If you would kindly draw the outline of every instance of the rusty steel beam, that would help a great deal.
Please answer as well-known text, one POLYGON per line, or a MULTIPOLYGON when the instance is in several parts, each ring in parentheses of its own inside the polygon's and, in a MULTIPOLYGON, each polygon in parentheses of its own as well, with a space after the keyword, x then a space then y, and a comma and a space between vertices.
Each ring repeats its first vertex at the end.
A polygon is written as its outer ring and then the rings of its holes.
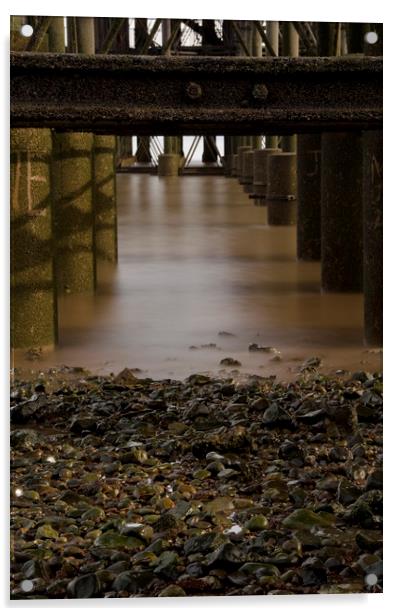
POLYGON ((382 57, 332 58, 263 58, 155 57, 111 55, 56 54, 13 52, 11 56, 11 127, 47 127, 62 130, 87 130, 100 133, 149 135, 188 134, 280 134, 319 131, 356 131, 382 128, 382 57))

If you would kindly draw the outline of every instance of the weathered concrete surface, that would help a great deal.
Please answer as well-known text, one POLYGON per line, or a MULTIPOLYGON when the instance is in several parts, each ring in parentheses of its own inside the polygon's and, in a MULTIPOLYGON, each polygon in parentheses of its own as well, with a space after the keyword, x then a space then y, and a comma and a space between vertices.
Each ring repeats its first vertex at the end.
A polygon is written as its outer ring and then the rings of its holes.
POLYGON ((363 231, 364 253, 364 332, 366 344, 371 345, 382 346, 383 342, 383 140, 382 131, 371 131, 363 134, 363 210, 364 224, 363 231))
POLYGON ((261 58, 154 57, 114 55, 54 54, 13 52, 11 56, 11 120, 13 126, 43 126, 74 130, 92 130, 102 134, 239 134, 256 135, 277 132, 287 134, 294 132, 333 131, 380 128, 382 120, 382 59, 374 57, 346 58, 261 58))
POLYGON ((158 160, 158 176, 177 176, 179 171, 180 161, 180 157, 178 154, 171 153, 159 155, 158 160))
POLYGON ((243 184, 244 180, 244 173, 243 169, 244 159, 244 153, 252 150, 252 146, 248 145, 240 145, 237 149, 237 153, 238 157, 237 160, 237 167, 236 171, 238 179, 240 184, 243 184))
POLYGON ((233 177, 237 177, 237 172, 238 158, 238 154, 233 154, 232 157, 231 176, 233 177))
POLYGON ((362 138, 361 133, 331 133, 322 135, 321 178, 321 286, 324 291, 339 292, 362 292, 363 269, 362 212, 362 138))
POLYGON ((100 259, 112 262, 117 262, 117 214, 116 191, 115 161, 116 145, 116 136, 104 136, 94 135, 93 155, 94 177, 94 192, 93 196, 94 206, 95 228, 95 240, 96 260, 100 259))
POLYGON ((12 129, 11 134, 11 175, 10 182, 11 204, 11 347, 15 349, 28 349, 32 347, 53 347, 57 339, 57 304, 54 279, 50 171, 52 142, 50 129, 12 129))
POLYGON ((315 134, 311 135, 297 135, 297 189, 298 193, 297 220, 297 253, 298 259, 307 261, 320 260, 321 256, 321 134, 315 134))
POLYGON ((267 182, 268 174, 268 167, 267 163, 269 155, 281 151, 277 148, 264 148, 266 149, 254 150, 254 164, 253 187, 253 192, 256 196, 255 203, 257 205, 266 205, 267 182))
POLYGON ((278 152, 269 154, 267 165, 268 165, 267 192, 266 196, 268 225, 293 225, 296 223, 297 201, 296 153, 288 152, 278 152))
POLYGON ((252 187, 253 179, 253 170, 254 150, 248 150, 243 153, 243 166, 242 181, 244 192, 250 194, 252 191, 253 185, 252 187))
POLYGON ((54 207, 55 231, 57 244, 56 257, 56 274, 58 290, 62 292, 69 292, 78 293, 94 291, 96 283, 95 248, 93 196, 93 180, 92 159, 93 137, 91 133, 76 133, 65 135, 54 135, 53 145, 54 149, 53 165, 54 175, 54 207))

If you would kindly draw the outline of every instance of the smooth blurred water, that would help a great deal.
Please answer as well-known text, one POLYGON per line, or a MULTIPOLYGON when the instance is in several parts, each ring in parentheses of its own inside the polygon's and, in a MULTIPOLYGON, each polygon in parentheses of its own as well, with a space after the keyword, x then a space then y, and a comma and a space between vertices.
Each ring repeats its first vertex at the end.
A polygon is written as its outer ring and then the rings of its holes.
POLYGON ((155 378, 183 378, 194 372, 221 370, 220 361, 227 356, 242 362, 241 372, 292 378, 303 360, 315 355, 322 357, 325 371, 330 372, 339 369, 380 369, 380 354, 365 351, 362 339, 362 294, 321 294, 319 289, 320 263, 301 263, 296 260, 296 231, 294 227, 267 227, 265 208, 254 207, 235 179, 216 176, 165 178, 144 174, 124 174, 117 177, 118 203, 119 263, 116 267, 101 264, 97 294, 92 297, 62 297, 59 302, 59 347, 35 363, 17 359, 15 365, 36 368, 60 365, 83 366, 99 373, 115 372, 125 367, 143 369, 145 375, 155 378), (251 343, 278 348, 282 360, 272 360, 273 353, 248 352, 251 343), (228 337, 217 335, 222 330, 235 334, 228 337), (216 344, 218 348, 200 348, 208 344, 216 344))

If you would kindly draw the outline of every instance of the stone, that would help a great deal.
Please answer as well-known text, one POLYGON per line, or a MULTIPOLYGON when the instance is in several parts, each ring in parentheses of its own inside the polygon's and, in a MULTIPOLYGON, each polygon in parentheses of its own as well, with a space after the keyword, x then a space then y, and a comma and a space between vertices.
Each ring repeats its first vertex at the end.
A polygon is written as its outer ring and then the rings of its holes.
POLYGON ((337 490, 337 499, 341 504, 346 505, 350 504, 356 501, 362 493, 361 489, 351 482, 344 478, 341 478, 338 485, 337 490))
POLYGON ((99 584, 98 577, 94 574, 88 574, 82 576, 76 577, 68 584, 67 589, 67 593, 70 598, 81 599, 92 598, 96 596, 100 589, 99 584))
POLYGON ((366 483, 365 488, 366 491, 375 490, 382 490, 383 488, 383 474, 382 469, 377 469, 368 475, 366 483))
POLYGON ((243 556, 240 550, 230 542, 226 542, 221 546, 208 555, 206 559, 206 564, 209 566, 216 567, 214 566, 225 568, 227 569, 236 568, 241 564, 243 560, 243 556))
POLYGON ((207 533, 197 536, 191 538, 186 541, 184 545, 184 553, 187 555, 193 554, 198 552, 205 553, 211 551, 219 542, 224 542, 224 538, 215 532, 210 532, 212 533, 207 533))
POLYGON ((302 449, 297 444, 290 441, 283 442, 278 451, 279 457, 285 460, 292 460, 297 459, 303 462, 304 456, 302 449))
POLYGON ((100 535, 95 541, 94 544, 95 546, 111 548, 116 549, 124 548, 133 549, 138 548, 142 548, 146 545, 142 540, 137 537, 127 536, 123 535, 111 530, 108 530, 100 535))
POLYGON ((154 570, 154 573, 161 574, 167 577, 174 577, 176 573, 176 566, 179 560, 178 553, 171 551, 164 551, 158 558, 157 565, 154 570))
POLYGON ((184 590, 181 586, 173 584, 171 584, 161 591, 158 595, 160 597, 182 597, 187 596, 185 591, 184 590))
POLYGON ((258 514, 253 516, 246 522, 244 527, 251 532, 259 531, 263 530, 268 527, 268 522, 267 518, 263 515, 262 514, 258 514))
POLYGON ((278 406, 277 403, 272 403, 265 412, 262 419, 263 423, 270 429, 279 428, 286 428, 291 429, 294 427, 294 423, 289 414, 278 406))
POLYGON ((330 514, 318 514, 311 510, 304 508, 296 510, 287 516, 283 521, 283 526, 288 528, 301 530, 302 529, 309 529, 314 526, 325 527, 335 526, 335 517, 330 514))
POLYGON ((239 361, 235 359, 230 357, 226 357, 220 361, 220 365, 232 367, 237 367, 243 365, 239 361))

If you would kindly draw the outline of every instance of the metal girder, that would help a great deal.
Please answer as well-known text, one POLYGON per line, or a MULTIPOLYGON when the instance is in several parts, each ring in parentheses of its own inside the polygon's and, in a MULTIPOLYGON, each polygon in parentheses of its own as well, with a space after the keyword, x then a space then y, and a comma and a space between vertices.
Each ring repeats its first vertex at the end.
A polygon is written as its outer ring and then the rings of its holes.
POLYGON ((87 130, 99 133, 151 135, 158 134, 281 134, 318 131, 352 131, 382 128, 382 57, 302 58, 267 58, 153 57, 117 55, 58 54, 11 52, 11 127, 47 127, 62 130, 87 130))

